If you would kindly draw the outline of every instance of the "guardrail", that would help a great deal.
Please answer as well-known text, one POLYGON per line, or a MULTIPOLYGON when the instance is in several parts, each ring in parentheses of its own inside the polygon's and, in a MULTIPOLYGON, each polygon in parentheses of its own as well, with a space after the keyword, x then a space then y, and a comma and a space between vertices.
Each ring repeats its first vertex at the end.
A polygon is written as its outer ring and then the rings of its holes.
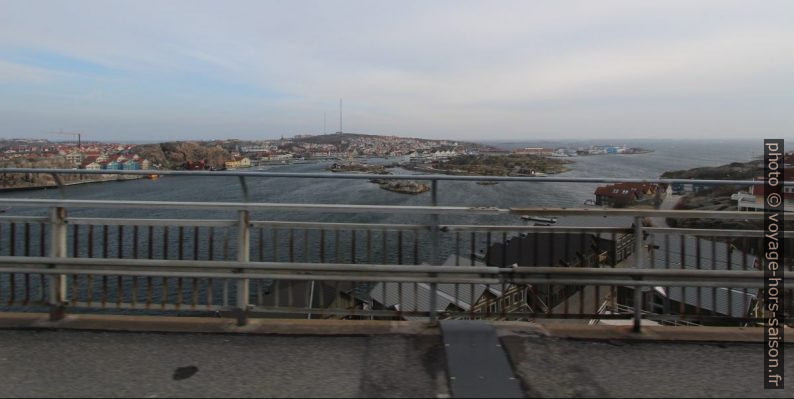
MULTIPOLYGON (((642 319, 673 324, 687 322, 746 326, 760 321, 757 290, 763 286, 763 273, 754 266, 753 249, 761 230, 691 229, 644 226, 647 217, 731 219, 761 219, 764 213, 723 211, 668 211, 629 209, 571 209, 438 206, 436 199, 436 180, 483 180, 473 176, 385 176, 390 179, 433 180, 432 206, 141 201, 49 200, 0 198, 1 205, 50 209, 50 216, 0 216, 0 301, 9 306, 47 306, 53 318, 61 318, 67 309, 117 309, 123 311, 165 311, 228 312, 244 324, 247 317, 275 314, 308 317, 400 318, 494 318, 517 319, 563 318, 588 320, 631 319, 638 330, 642 319), (447 225, 439 223, 440 214, 499 214, 563 216, 630 216, 634 223, 627 227, 491 225, 447 225), (286 210, 303 212, 429 214, 428 224, 327 223, 251 220, 251 211, 286 210), (213 209, 237 212, 237 219, 183 219, 79 218, 67 216, 67 208, 213 209)), ((249 176, 371 179, 373 175, 155 171, 160 174, 221 176, 230 175, 241 177, 249 176)), ((623 179, 525 178, 487 177, 487 180, 617 182, 623 179)), ((78 171, 5 169, 4 173, 72 173, 78 171)), ((750 181, 685 181, 706 184, 758 184, 750 181)), ((791 273, 784 282, 791 310, 791 273)), ((149 174, 153 171, 111 171, 120 174, 149 174)), ((669 179, 628 181, 677 182, 669 179)))

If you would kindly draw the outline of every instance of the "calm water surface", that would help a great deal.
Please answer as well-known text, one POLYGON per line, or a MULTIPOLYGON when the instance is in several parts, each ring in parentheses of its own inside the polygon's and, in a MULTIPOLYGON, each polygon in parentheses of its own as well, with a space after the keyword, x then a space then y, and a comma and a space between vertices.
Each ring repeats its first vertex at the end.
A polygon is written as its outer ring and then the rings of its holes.
MULTIPOLYGON (((558 176, 594 177, 656 178, 665 171, 704 166, 714 166, 736 161, 747 161, 760 155, 761 142, 730 141, 718 142, 692 141, 642 141, 621 143, 653 149, 653 153, 629 155, 600 155, 570 158, 576 162, 569 166, 571 170, 558 176)), ((252 200, 259 202, 365 204, 402 205, 426 205, 430 203, 430 193, 411 195, 389 192, 366 180, 307 179, 285 178, 248 178, 247 182, 252 200)), ((144 180, 79 185, 65 188, 66 198, 79 199, 193 201, 240 201, 242 197, 238 178, 196 176, 198 177, 164 177, 156 181, 144 180)), ((599 184, 551 183, 501 183, 494 185, 479 185, 472 182, 441 181, 439 185, 439 204, 469 206, 542 206, 573 207, 580 206, 585 199, 593 198, 593 192, 599 184)), ((362 215, 301 214, 280 212, 254 214, 257 219, 332 221, 331 220, 420 223, 424 217, 382 214, 362 215)), ((70 214, 74 216, 153 217, 233 217, 232 213, 161 210, 132 210, 74 209, 70 214)), ((316 164, 288 165, 268 167, 269 172, 324 172, 328 163, 316 164)), ((488 220, 492 222, 516 223, 514 216, 445 216, 444 223, 488 220)), ((60 198, 59 190, 44 190, 4 193, 0 195, 7 198, 60 198)), ((524 143, 499 143, 505 147, 527 145, 585 145, 583 142, 528 142, 524 143)), ((18 208, 9 210, 8 214, 46 214, 45 209, 18 208)), ((392 173, 412 173, 396 168, 392 173)))

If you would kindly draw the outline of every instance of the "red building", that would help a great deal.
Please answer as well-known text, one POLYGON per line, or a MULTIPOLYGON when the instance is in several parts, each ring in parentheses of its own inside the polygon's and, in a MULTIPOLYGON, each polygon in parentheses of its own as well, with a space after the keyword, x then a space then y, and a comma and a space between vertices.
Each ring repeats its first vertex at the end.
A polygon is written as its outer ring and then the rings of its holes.
MULTIPOLYGON (((764 197, 764 185, 753 185, 750 191, 756 198, 757 202, 764 197)), ((782 181, 791 182, 789 181, 794 181, 794 167, 785 167, 783 173, 783 177, 782 181)), ((794 186, 783 186, 783 195, 785 200, 794 200, 794 186)), ((753 179, 756 181, 763 181, 766 179, 762 176, 753 179)), ((789 155, 787 154, 787 160, 789 155)))
POLYGON ((187 161, 184 165, 184 169, 189 170, 204 170, 206 169, 205 160, 200 160, 202 161, 187 161))
POLYGON ((595 192, 596 200, 596 205, 619 207, 627 206, 642 200, 655 194, 657 189, 657 185, 648 183, 619 183, 598 187, 595 192))

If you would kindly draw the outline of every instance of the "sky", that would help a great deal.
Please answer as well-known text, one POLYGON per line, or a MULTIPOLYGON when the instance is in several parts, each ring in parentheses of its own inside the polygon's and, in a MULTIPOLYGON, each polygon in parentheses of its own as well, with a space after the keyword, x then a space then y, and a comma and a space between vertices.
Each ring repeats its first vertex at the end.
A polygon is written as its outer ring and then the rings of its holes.
POLYGON ((692 138, 713 139, 794 137, 794 1, 671 0, 385 1, 196 1, 82 1, 0 0, 0 137, 32 137, 63 139, 49 131, 82 131, 85 140, 148 141, 227 138, 256 139, 339 131, 339 98, 344 98, 344 131, 461 140, 523 140, 621 138, 692 138))

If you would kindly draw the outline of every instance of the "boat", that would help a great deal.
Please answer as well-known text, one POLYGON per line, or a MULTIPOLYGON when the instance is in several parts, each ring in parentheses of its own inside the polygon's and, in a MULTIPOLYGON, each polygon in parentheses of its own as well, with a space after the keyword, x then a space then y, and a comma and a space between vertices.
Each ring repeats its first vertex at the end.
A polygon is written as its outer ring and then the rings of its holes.
POLYGON ((551 218, 544 217, 525 215, 524 215, 520 218, 526 221, 533 221, 547 223, 556 223, 557 220, 556 217, 549 217, 551 218))
POLYGON ((159 179, 159 175, 157 174, 151 174, 146 177, 151 180, 155 180, 159 179))
POLYGON ((534 223, 533 227, 534 226, 551 226, 551 224, 549 223, 534 223))
POLYGON ((595 201, 591 199, 588 199, 584 201, 584 205, 589 206, 594 206, 596 205, 595 201))

